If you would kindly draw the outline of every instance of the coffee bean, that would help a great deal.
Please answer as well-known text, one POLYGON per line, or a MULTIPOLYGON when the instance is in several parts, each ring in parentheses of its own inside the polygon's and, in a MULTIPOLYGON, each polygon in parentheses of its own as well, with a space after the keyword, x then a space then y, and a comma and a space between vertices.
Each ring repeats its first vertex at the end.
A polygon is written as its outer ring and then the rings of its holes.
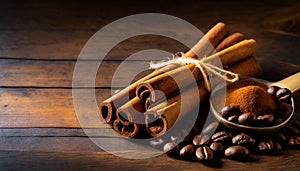
POLYGON ((234 123, 238 123, 238 117, 240 116, 236 115, 235 115, 228 117, 228 119, 227 120, 234 123))
POLYGON ((273 143, 272 140, 269 139, 264 141, 259 142, 258 147, 259 152, 268 152, 272 151, 274 146, 273 147, 273 143))
POLYGON ((286 136, 282 133, 278 133, 274 135, 273 134, 272 140, 275 141, 276 141, 282 144, 285 144, 287 140, 286 136))
POLYGON ((198 160, 203 162, 206 161, 212 160, 214 156, 213 152, 209 147, 205 146, 201 147, 198 147, 196 151, 196 156, 198 160))
POLYGON ((228 158, 235 160, 242 160, 242 161, 250 159, 249 158, 250 153, 249 151, 246 147, 242 146, 232 146, 228 148, 227 148, 224 153, 224 155, 228 158))
POLYGON ((244 133, 239 133, 241 134, 238 134, 232 138, 232 144, 236 145, 240 145, 245 146, 250 148, 251 147, 255 145, 256 144, 256 140, 252 138, 248 135, 244 133))
POLYGON ((283 101, 287 101, 290 100, 292 94, 290 90, 286 88, 282 88, 278 90, 276 94, 276 96, 279 100, 283 101))
POLYGON ((257 117, 257 121, 262 124, 268 125, 274 121, 274 115, 272 114, 263 114, 265 115, 260 115, 257 117))
POLYGON ((288 134, 294 134, 292 135, 299 134, 300 131, 299 128, 292 126, 286 126, 285 129, 288 134))
POLYGON ((281 117, 286 118, 291 114, 293 109, 292 105, 288 104, 289 103, 280 102, 278 105, 278 113, 281 117))
POLYGON ((245 125, 254 125, 254 124, 256 121, 256 115, 253 113, 245 113, 241 114, 238 118, 238 123, 245 125))
POLYGON ((206 134, 199 134, 195 136, 193 140, 193 145, 198 146, 204 145, 208 145, 210 142, 210 137, 206 134))
POLYGON ((274 142, 273 145, 273 149, 276 151, 281 151, 282 149, 282 145, 280 143, 276 142, 274 142))
POLYGON ((210 149, 214 152, 218 154, 223 153, 224 149, 225 151, 225 147, 222 143, 216 142, 212 142, 210 145, 210 149))
POLYGON ((232 134, 225 131, 221 131, 219 132, 218 132, 212 135, 211 139, 213 140, 211 141, 218 142, 219 142, 223 144, 227 144, 231 142, 232 135, 230 135, 232 134))
POLYGON ((277 117, 274 121, 274 124, 277 125, 283 122, 285 120, 281 117, 277 117))
POLYGON ((241 112, 239 108, 239 106, 226 106, 221 109, 221 113, 222 117, 227 118, 233 115, 237 115, 241 114, 241 112))
POLYGON ((281 88, 277 86, 272 86, 268 88, 267 91, 269 94, 275 97, 276 97, 276 95, 277 91, 281 88))
POLYGON ((289 139, 289 146, 294 147, 300 147, 300 137, 298 136, 290 136, 289 139))
POLYGON ((204 134, 211 135, 217 128, 219 124, 220 123, 216 121, 211 123, 202 130, 202 134, 204 134))
POLYGON ((179 156, 179 152, 180 148, 179 145, 178 145, 174 142, 168 142, 170 143, 166 143, 163 148, 163 150, 168 156, 176 158, 179 156))
POLYGON ((180 150, 179 154, 181 158, 186 159, 192 159, 194 158, 195 150, 194 146, 191 144, 185 146, 180 150))
POLYGON ((296 120, 292 123, 298 128, 300 128, 300 121, 298 120, 296 120))

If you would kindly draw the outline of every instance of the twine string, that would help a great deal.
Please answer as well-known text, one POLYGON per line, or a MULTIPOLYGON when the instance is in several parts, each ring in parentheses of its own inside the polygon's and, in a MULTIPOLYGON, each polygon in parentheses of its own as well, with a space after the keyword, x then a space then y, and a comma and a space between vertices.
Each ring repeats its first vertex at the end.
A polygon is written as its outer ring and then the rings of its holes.
POLYGON ((189 57, 185 57, 183 52, 178 52, 173 55, 173 59, 169 59, 169 57, 167 61, 162 61, 157 63, 151 62, 150 64, 150 68, 152 69, 156 69, 161 68, 170 64, 183 64, 181 65, 190 64, 195 64, 196 68, 198 68, 202 74, 203 76, 206 88, 210 91, 211 89, 210 80, 209 82, 207 71, 211 72, 215 75, 223 79, 228 82, 234 82, 238 80, 239 79, 239 75, 233 72, 225 70, 209 63, 207 61, 211 60, 212 56, 200 59, 193 59, 189 57))

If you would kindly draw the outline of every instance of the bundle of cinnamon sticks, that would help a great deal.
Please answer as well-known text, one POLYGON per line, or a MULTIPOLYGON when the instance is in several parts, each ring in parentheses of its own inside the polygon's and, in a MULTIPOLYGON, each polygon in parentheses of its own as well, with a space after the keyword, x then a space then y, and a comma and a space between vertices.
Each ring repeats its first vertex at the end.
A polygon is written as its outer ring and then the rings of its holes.
MULTIPOLYGON (((171 64, 156 70, 133 83, 108 99, 102 102, 99 107, 101 117, 114 129, 124 137, 133 138, 156 137, 165 134, 174 124, 178 119, 183 118, 190 113, 190 109, 197 105, 197 101, 193 100, 193 96, 187 97, 189 102, 182 112, 181 105, 181 97, 185 94, 191 93, 190 85, 196 82, 199 93, 200 104, 207 102, 209 91, 205 88, 202 73, 193 63, 184 65, 176 64, 171 64), (180 83, 180 87, 185 89, 181 92, 177 83, 179 79, 180 83), (187 72, 191 73, 193 77, 185 77, 187 72), (175 76, 178 79, 174 80, 175 76)), ((223 23, 218 23, 208 31, 195 46, 185 53, 184 57, 198 59, 208 55, 212 59, 219 58, 224 68, 242 76, 253 77, 261 75, 261 68, 253 55, 256 50, 256 42, 252 39, 245 39, 242 33, 234 33, 230 34, 227 26, 223 23)))

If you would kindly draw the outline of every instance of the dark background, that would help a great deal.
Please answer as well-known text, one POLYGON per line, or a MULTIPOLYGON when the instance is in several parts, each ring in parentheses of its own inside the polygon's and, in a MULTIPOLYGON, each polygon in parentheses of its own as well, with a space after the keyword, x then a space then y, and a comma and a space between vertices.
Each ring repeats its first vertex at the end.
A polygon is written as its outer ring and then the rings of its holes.
MULTIPOLYGON (((160 170, 213 169, 198 162, 177 161, 164 155, 148 160, 127 160, 108 154, 92 143, 82 130, 76 117, 72 101, 72 74, 78 54, 88 39, 97 31, 110 22, 129 15, 141 13, 162 13, 176 16, 190 22, 204 32, 220 21, 226 23, 231 33, 236 32, 241 32, 248 38, 254 38, 257 42, 257 51, 255 55, 263 69, 262 78, 272 81, 276 81, 300 71, 300 2, 296 0, 287 1, 275 0, 264 1, 258 0, 242 2, 238 1, 204 0, 206 1, 195 0, 137 1, 66 1, 8 1, 0 1, 0 170, 11 169, 16 170, 25 169, 32 170, 62 169, 66 170, 77 169, 114 170, 118 169, 127 170, 160 170)), ((114 69, 130 54, 140 50, 151 48, 163 48, 172 52, 183 51, 183 46, 169 39, 151 36, 132 39, 120 44, 107 56, 103 66, 102 76, 97 77, 96 94, 99 102, 110 96, 110 82, 114 69)), ((235 169, 240 170, 257 168, 264 170, 268 169, 277 170, 283 169, 295 170, 299 169, 300 150, 287 150, 279 154, 268 156, 262 156, 260 162, 250 163, 243 163, 222 159, 220 169, 235 169)), ((295 96, 296 104, 296 115, 300 115, 300 96, 298 92, 295 96)))

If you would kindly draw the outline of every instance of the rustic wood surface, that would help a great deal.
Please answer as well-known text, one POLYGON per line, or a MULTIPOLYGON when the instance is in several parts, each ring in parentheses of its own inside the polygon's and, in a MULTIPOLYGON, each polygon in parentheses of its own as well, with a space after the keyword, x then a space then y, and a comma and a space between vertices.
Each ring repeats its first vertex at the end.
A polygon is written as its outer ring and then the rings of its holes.
MULTIPOLYGON (((163 155, 149 159, 137 160, 121 158, 105 152, 91 141, 83 131, 76 117, 72 97, 72 80, 75 63, 81 49, 89 38, 103 26, 119 18, 138 13, 153 12, 171 14, 186 20, 195 25, 204 32, 218 21, 224 21, 229 27, 231 32, 241 31, 245 36, 257 39, 258 48, 255 55, 260 62, 264 73, 262 77, 273 82, 300 71, 300 3, 296 1, 251 1, 242 3, 238 1, 173 1, 169 0, 164 2, 152 1, 143 2, 137 1, 126 2, 122 1, 103 2, 81 1, 10 1, 0 1, 0 170, 215 170, 297 170, 300 166, 300 150, 290 149, 277 154, 260 156, 259 162, 245 163, 222 159, 211 164, 205 165, 201 163, 176 160, 163 155)), ((111 87, 113 72, 126 57, 138 51, 150 48, 157 48, 172 52, 183 51, 187 48, 176 41, 158 36, 151 36, 147 35, 129 39, 121 43, 109 53, 98 72, 96 80, 96 95, 98 103, 110 96, 111 89, 118 89, 123 84, 111 87)), ((147 63, 156 59, 150 57, 136 61, 129 61, 133 66, 147 63)), ((295 93, 296 114, 300 119, 300 93, 295 93)), ((86 128, 95 131, 93 136, 97 137, 97 129, 109 129, 107 128, 86 128)), ((141 151, 125 151, 119 153, 146 153, 141 151)), ((93 58, 78 62, 93 63, 93 58)), ((91 89, 95 87, 73 87, 77 89, 91 89)), ((115 138, 104 136, 100 138, 115 138)))

